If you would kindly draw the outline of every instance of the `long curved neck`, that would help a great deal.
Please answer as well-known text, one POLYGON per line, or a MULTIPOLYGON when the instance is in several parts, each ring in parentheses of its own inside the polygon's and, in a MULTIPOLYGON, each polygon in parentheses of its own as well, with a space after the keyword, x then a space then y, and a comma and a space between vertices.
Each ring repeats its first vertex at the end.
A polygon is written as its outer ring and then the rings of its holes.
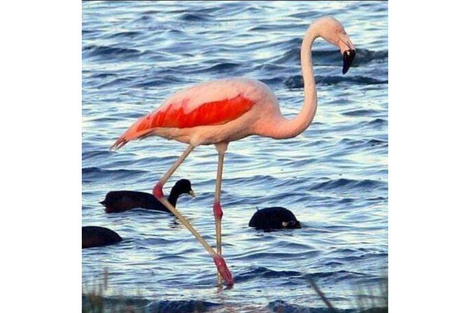
POLYGON ((304 104, 298 115, 294 118, 289 120, 284 118, 278 125, 278 131, 275 138, 291 138, 296 136, 303 132, 311 123, 316 113, 317 105, 317 97, 316 86, 314 76, 314 72, 312 64, 312 45, 314 40, 319 36, 317 26, 315 23, 308 28, 303 40, 301 48, 301 66, 304 84, 304 104))

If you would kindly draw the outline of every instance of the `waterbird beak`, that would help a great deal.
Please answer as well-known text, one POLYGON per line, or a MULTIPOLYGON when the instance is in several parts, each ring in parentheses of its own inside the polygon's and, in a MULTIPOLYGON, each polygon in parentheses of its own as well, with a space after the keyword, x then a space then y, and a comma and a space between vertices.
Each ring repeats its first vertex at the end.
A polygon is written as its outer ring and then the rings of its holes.
POLYGON ((196 197, 196 195, 194 191, 192 189, 191 191, 190 189, 189 194, 192 198, 196 197))
POLYGON ((351 50, 353 49, 344 51, 343 56, 343 66, 342 73, 345 74, 346 74, 350 67, 354 59, 356 52, 355 54, 355 50, 351 50))

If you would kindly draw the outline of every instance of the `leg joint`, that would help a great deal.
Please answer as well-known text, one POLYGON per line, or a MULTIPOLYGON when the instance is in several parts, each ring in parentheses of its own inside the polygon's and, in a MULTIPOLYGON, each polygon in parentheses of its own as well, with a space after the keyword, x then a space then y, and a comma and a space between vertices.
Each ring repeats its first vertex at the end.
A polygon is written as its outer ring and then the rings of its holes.
POLYGON ((160 182, 158 182, 153 189, 153 195, 158 199, 162 199, 164 197, 163 190, 163 184, 160 182))
POLYGON ((213 210, 214 216, 217 219, 222 219, 223 215, 223 213, 221 205, 219 201, 218 201, 214 202, 213 210))

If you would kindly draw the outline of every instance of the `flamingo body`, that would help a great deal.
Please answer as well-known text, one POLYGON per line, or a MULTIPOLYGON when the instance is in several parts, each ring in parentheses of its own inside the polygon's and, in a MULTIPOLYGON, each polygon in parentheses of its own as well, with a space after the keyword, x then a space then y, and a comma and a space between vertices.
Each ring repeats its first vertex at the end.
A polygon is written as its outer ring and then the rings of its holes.
POLYGON ((130 127, 115 143, 113 147, 120 148, 130 140, 141 139, 154 135, 190 144, 194 146, 214 144, 233 141, 258 133, 267 122, 271 124, 276 117, 281 117, 278 101, 270 89, 263 83, 253 79, 243 78, 231 78, 212 81, 196 85, 178 92, 166 100, 161 106, 151 113, 141 118, 130 127))

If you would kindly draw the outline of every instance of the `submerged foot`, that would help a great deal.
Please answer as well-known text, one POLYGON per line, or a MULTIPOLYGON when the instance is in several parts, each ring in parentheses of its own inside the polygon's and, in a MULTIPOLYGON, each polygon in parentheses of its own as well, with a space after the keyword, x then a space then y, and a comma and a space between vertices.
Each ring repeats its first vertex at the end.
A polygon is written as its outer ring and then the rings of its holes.
POLYGON ((233 286, 234 282, 233 281, 232 275, 226 264, 226 263, 222 256, 218 255, 214 255, 213 258, 215 264, 220 274, 225 281, 227 286, 229 287, 233 286))

